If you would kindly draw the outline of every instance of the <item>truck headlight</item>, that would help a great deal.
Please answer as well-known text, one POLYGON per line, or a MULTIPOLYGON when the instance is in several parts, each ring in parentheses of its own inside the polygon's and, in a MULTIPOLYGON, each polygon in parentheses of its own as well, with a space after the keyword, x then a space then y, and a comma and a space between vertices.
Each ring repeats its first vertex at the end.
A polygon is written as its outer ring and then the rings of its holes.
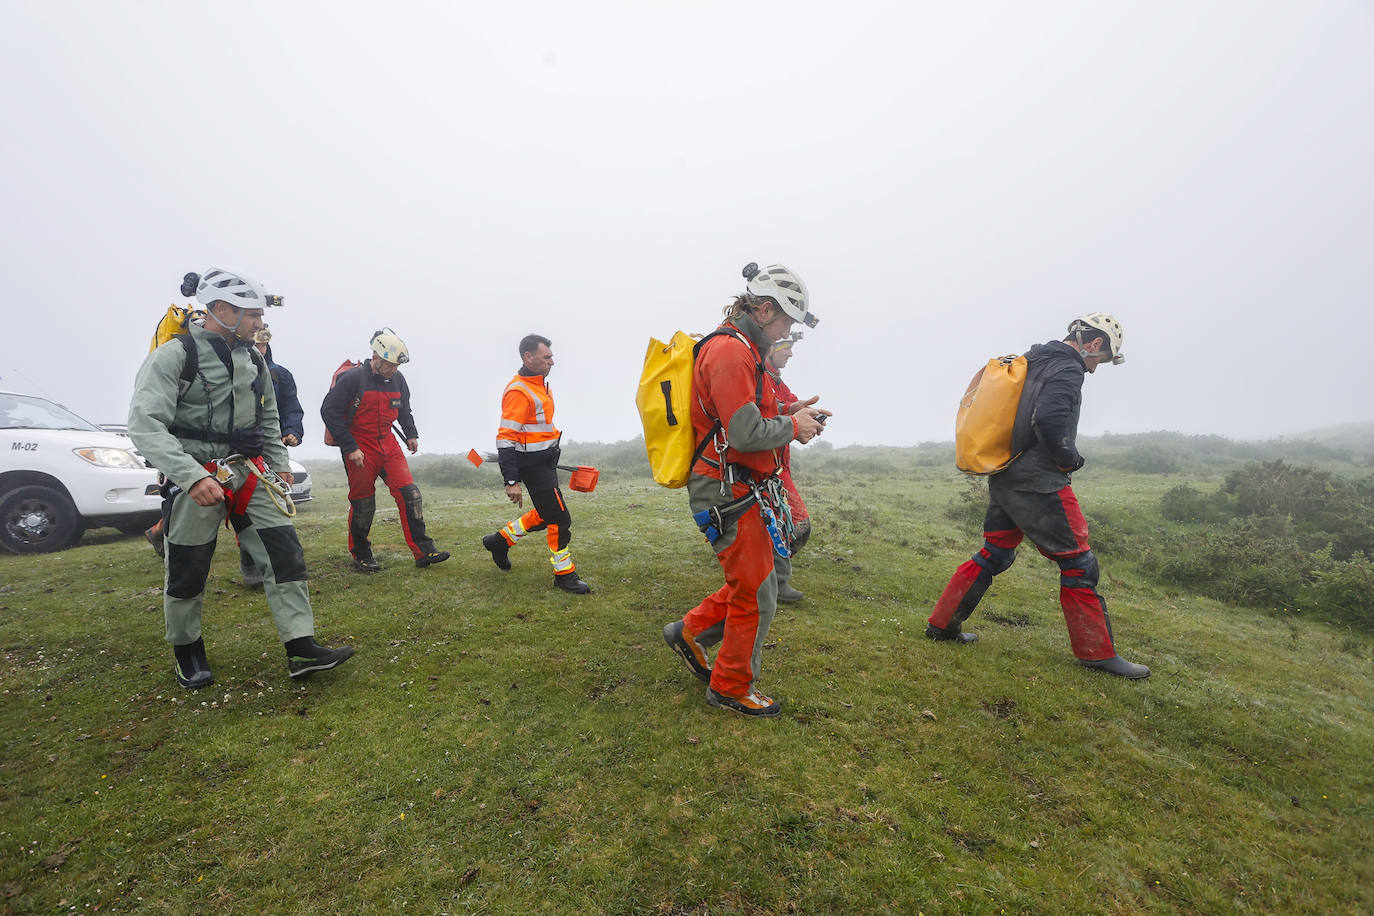
POLYGON ((133 455, 129 450, 105 447, 92 447, 73 450, 75 454, 96 467, 124 469, 144 469, 144 464, 133 455))

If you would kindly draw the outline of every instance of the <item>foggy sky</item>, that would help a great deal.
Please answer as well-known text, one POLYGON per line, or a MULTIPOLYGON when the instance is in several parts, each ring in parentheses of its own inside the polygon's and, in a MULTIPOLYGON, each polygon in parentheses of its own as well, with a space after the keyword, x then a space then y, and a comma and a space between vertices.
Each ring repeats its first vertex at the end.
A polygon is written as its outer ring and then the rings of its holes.
POLYGON ((1374 4, 1354 2, 726 3, 8 2, 0 46, 0 176, 7 344, 0 358, 0 389, 48 395, 96 422, 121 421, 153 326, 187 271, 226 266, 262 279, 287 305, 269 313, 277 359, 295 373, 307 413, 307 457, 325 456, 317 406, 340 359, 364 356, 371 331, 390 325, 411 346, 406 368, 424 452, 492 448, 502 388, 517 366, 516 341, 531 330, 553 338, 558 424, 570 439, 616 441, 639 433, 633 395, 648 337, 709 330, 742 284, 743 264, 783 262, 806 280, 820 324, 796 349, 786 380, 836 413, 825 435, 831 442, 904 445, 952 438, 953 411, 971 373, 988 357, 1059 337, 1074 314, 1108 310, 1124 323, 1126 364, 1102 369, 1085 383, 1082 432, 1171 430, 1259 438, 1374 417, 1367 400, 1374 223, 1374 4))

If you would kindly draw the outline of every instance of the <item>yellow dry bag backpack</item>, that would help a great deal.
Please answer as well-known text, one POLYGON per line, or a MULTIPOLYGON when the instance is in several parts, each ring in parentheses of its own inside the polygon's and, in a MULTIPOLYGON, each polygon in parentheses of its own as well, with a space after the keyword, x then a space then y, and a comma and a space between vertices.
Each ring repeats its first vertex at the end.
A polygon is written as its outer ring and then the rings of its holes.
POLYGON ((150 352, 178 335, 188 334, 191 320, 204 317, 204 310, 194 309, 191 305, 184 306, 170 305, 165 314, 158 323, 153 334, 150 346, 150 352))
MULTIPOLYGON (((739 331, 722 327, 699 338, 678 330, 667 344, 651 337, 647 350, 636 399, 644 431, 645 446, 654 480, 664 487, 679 488, 687 484, 693 465, 720 426, 719 418, 700 443, 695 440, 691 417, 693 367, 696 351, 708 340, 715 336, 729 335, 749 344, 739 331)), ((763 367, 760 362, 756 367, 757 384, 756 401, 761 396, 763 367)))
POLYGON ((667 344, 652 337, 647 349, 636 399, 644 430, 645 444, 652 474, 656 482, 664 487, 679 488, 687 483, 696 444, 690 414, 695 338, 678 330, 667 344))
POLYGON ((1023 355, 1009 355, 991 359, 974 376, 961 399, 956 419, 955 441, 957 469, 971 475, 989 475, 1004 470, 1020 455, 1013 451, 1013 435, 1016 417, 1027 374, 1027 358, 1023 355))

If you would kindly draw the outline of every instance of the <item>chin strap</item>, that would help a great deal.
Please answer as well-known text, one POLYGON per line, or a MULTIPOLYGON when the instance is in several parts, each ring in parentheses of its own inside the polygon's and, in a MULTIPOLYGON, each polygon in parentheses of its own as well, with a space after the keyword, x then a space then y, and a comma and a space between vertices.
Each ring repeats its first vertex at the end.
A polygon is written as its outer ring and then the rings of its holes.
POLYGON ((236 341, 243 343, 253 343, 252 338, 244 338, 240 336, 238 332, 242 323, 243 315, 243 309, 236 309, 237 319, 235 325, 231 327, 223 323, 213 311, 208 308, 206 310, 206 316, 232 335, 236 341))

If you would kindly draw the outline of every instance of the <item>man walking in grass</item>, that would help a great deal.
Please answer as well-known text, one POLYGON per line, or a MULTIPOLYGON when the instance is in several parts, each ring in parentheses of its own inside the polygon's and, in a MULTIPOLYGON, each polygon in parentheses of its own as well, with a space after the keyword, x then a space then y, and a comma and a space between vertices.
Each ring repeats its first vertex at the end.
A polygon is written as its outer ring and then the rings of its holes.
POLYGON ((382 569, 372 551, 370 536, 376 510, 376 482, 379 477, 386 485, 397 505, 402 534, 418 568, 427 568, 450 559, 450 552, 439 550, 426 531, 421 493, 392 430, 398 426, 412 455, 419 450, 419 436, 411 408, 409 385, 398 367, 410 361, 407 345, 388 327, 374 333, 369 341, 372 355, 369 361, 341 374, 322 402, 321 417, 330 435, 340 450, 349 486, 348 547, 356 570, 370 575, 382 569))
POLYGON ((139 450, 164 475, 165 565, 164 612, 167 642, 173 643, 177 683, 191 690, 213 683, 202 634, 202 612, 205 588, 218 535, 227 518, 256 568, 263 572, 266 597, 286 652, 291 678, 336 667, 354 654, 351 647, 330 648, 316 643, 302 547, 292 523, 268 495, 273 472, 289 486, 291 477, 268 366, 252 345, 266 306, 281 306, 281 296, 269 295, 261 284, 229 271, 211 268, 203 277, 189 273, 182 283, 183 296, 195 295, 207 310, 205 319, 151 352, 138 372, 129 417, 129 435, 139 450))
POLYGON ((500 422, 497 434, 497 455, 507 498, 518 507, 523 503, 521 484, 528 490, 533 507, 481 541, 498 569, 510 570, 509 550, 529 532, 545 530, 555 588, 578 595, 591 593, 591 586, 579 577, 569 551, 572 519, 558 484, 557 466, 560 454, 561 433, 554 424, 554 401, 546 379, 555 363, 549 338, 529 333, 518 344, 521 366, 503 391, 500 422))
POLYGON ((956 570, 929 616, 926 637, 967 645, 978 637, 961 629, 996 575, 1011 567, 1017 546, 1027 536, 1045 556, 1060 566, 1060 600, 1074 653, 1083 666, 1125 678, 1138 679, 1150 676, 1150 668, 1124 660, 1116 653, 1105 601, 1095 588, 1099 580, 1099 565, 1089 545, 1086 522, 1070 483, 1070 475, 1085 463, 1075 444, 1084 377, 1104 363, 1122 364, 1122 325, 1109 314, 1095 313, 1073 320, 1067 337, 1032 347, 1027 354, 1027 371, 1012 438, 1012 454, 1022 453, 1005 469, 989 476, 989 504, 984 523, 984 544, 978 552, 956 570))

